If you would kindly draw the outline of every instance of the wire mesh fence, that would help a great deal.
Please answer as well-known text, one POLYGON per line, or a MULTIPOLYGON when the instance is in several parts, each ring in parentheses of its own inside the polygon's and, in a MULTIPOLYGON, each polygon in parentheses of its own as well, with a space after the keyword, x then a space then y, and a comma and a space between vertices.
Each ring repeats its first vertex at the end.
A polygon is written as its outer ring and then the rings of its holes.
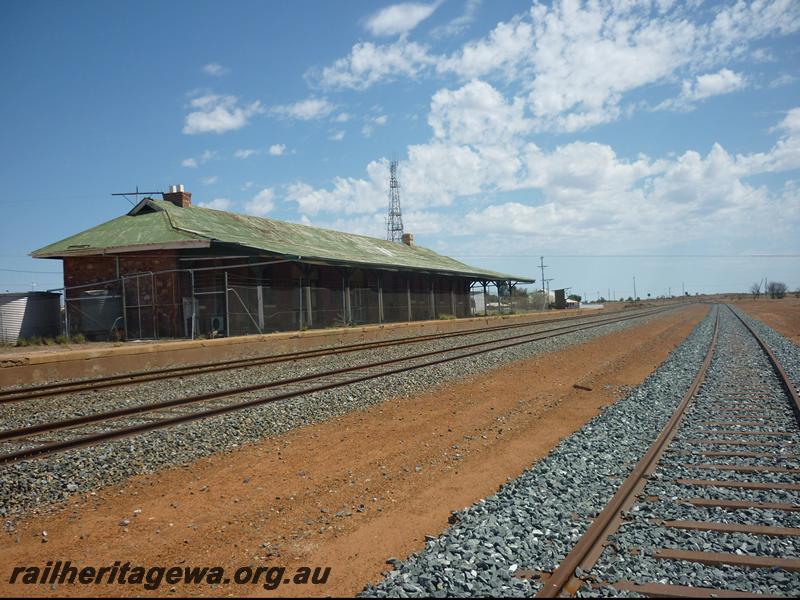
POLYGON ((470 290, 470 280, 450 276, 385 272, 305 265, 283 261, 126 274, 116 279, 64 288, 66 329, 71 336, 80 333, 93 340, 191 338, 247 335, 306 329, 474 316, 486 314, 507 314, 526 307, 508 294, 503 295, 503 286, 494 286, 494 297, 479 286, 470 290))

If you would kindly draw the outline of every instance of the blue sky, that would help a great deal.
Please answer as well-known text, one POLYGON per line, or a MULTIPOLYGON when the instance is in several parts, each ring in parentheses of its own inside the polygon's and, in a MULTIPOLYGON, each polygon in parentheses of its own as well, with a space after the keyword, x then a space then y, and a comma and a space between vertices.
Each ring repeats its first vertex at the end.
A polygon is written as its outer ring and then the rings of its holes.
POLYGON ((112 192, 163 190, 183 182, 196 204, 384 237, 389 157, 398 156, 405 226, 421 244, 473 264, 538 278, 538 257, 544 254, 553 286, 568 286, 586 295, 631 295, 634 275, 640 295, 681 291, 742 291, 764 276, 800 288, 800 6, 789 0, 746 2, 554 2, 455 0, 402 3, 351 1, 343 2, 8 2, 1 22, 0 157, 4 215, 0 245, 0 290, 59 288, 61 262, 27 259, 29 251, 122 214, 130 205, 112 192))

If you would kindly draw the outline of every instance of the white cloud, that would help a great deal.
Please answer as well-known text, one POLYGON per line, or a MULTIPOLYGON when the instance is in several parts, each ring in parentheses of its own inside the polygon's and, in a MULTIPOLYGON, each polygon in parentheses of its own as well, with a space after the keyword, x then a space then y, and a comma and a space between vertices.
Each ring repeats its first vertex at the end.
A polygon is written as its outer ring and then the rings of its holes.
MULTIPOLYGON (((427 215, 414 222, 414 231, 425 231, 425 220, 430 218, 429 232, 447 231, 451 235, 478 235, 521 236, 542 246, 571 244, 611 252, 713 239, 735 243, 738 237, 767 232, 765 224, 781 219, 776 226, 788 241, 800 223, 800 203, 796 202, 796 187, 788 186, 782 195, 771 194, 766 187, 750 183, 747 178, 764 173, 789 171, 800 168, 800 107, 787 112, 776 128, 782 137, 767 152, 733 155, 716 143, 705 155, 692 149, 680 155, 656 159, 645 156, 622 158, 608 144, 574 141, 546 151, 525 140, 524 132, 507 131, 481 140, 480 133, 498 129, 492 119, 478 119, 472 134, 470 124, 452 134, 453 126, 442 124, 442 135, 425 144, 409 146, 407 159, 400 163, 401 198, 406 214, 427 215), (475 209, 468 200, 477 197, 498 199, 475 209), (436 208, 467 201, 465 205, 447 213, 437 212, 436 208), (502 196, 511 191, 518 195, 510 200, 502 196), (765 216, 754 225, 753 213, 765 216), (519 200, 520 191, 531 200, 519 200)), ((377 218, 385 212, 388 165, 384 160, 369 163, 365 178, 336 178, 328 188, 315 188, 301 181, 291 185, 285 199, 296 204, 299 214, 317 219, 336 214, 336 223, 357 222, 359 227, 372 227, 364 233, 383 235, 377 218)), ((496 98, 484 107, 486 112, 511 110, 515 103, 496 98)))
POLYGON ((349 55, 312 74, 323 87, 364 90, 377 83, 392 81, 400 77, 416 78, 435 74, 445 76, 453 74, 464 80, 480 78, 518 86, 517 96, 524 97, 540 131, 574 131, 615 120, 636 108, 622 106, 626 95, 634 90, 681 79, 689 81, 688 93, 706 97, 732 89, 738 82, 725 77, 729 61, 758 58, 750 44, 765 38, 800 31, 800 14, 791 0, 740 1, 702 11, 694 3, 600 0, 588 3, 563 1, 546 4, 535 2, 531 10, 499 24, 485 37, 468 43, 449 55, 431 53, 428 47, 402 39, 386 44, 360 43, 353 46, 349 55))
POLYGON ((800 134, 800 108, 793 108, 787 112, 786 116, 777 127, 786 131, 794 135, 800 134))
POLYGON ((532 57, 534 42, 534 29, 532 24, 520 18, 516 18, 507 23, 501 21, 486 38, 465 44, 460 50, 449 57, 441 57, 436 63, 437 69, 440 73, 451 72, 468 79, 485 76, 491 73, 503 72, 509 80, 521 75, 518 69, 532 57))
POLYGON ((334 141, 341 141, 345 136, 345 131, 343 130, 339 130, 329 135, 329 140, 334 141))
POLYGON ((229 211, 233 207, 233 203, 230 199, 224 198, 217 198, 207 202, 199 202, 198 206, 211 209, 223 211, 229 211))
POLYGON ((263 189, 251 200, 245 204, 245 210, 247 214, 258 216, 266 216, 274 207, 274 190, 270 188, 263 189))
POLYGON ((217 63, 210 63, 203 66, 203 71, 210 75, 215 76, 222 76, 228 73, 229 69, 226 68, 217 63))
POLYGON ((382 115, 372 118, 368 118, 366 123, 362 128, 362 135, 367 138, 371 137, 374 132, 376 126, 384 126, 388 121, 388 115, 382 115))
POLYGON ((202 183, 206 185, 213 185, 213 184, 218 182, 219 178, 218 176, 208 176, 201 179, 202 183))
POLYGON ((793 0, 758 0, 751 2, 738 1, 722 8, 716 15, 712 23, 703 29, 704 40, 707 51, 706 58, 716 60, 730 56, 741 56, 747 52, 747 43, 773 35, 787 35, 800 30, 800 12, 793 0))
POLYGON ((259 101, 244 105, 239 105, 239 99, 234 96, 224 96, 209 94, 191 100, 190 105, 193 111, 186 115, 183 133, 188 134, 194 134, 211 132, 219 134, 229 131, 240 129, 248 123, 249 118, 264 111, 259 101))
POLYGON ((534 44, 530 62, 535 75, 529 85, 529 99, 534 114, 543 121, 551 121, 556 129, 572 131, 617 119, 621 113, 619 106, 623 93, 663 80, 690 59, 696 31, 694 25, 684 20, 651 19, 648 11, 629 5, 618 7, 605 2, 591 5, 560 4, 550 9, 537 4, 532 11, 534 44))
POLYGON ((462 144, 487 143, 501 143, 532 129, 533 123, 524 116, 524 100, 516 97, 511 103, 507 103, 501 93, 486 82, 475 80, 454 91, 443 89, 436 92, 432 99, 428 121, 436 138, 462 144))
POLYGON ((481 4, 483 0, 466 0, 464 12, 459 16, 453 19, 446 24, 435 28, 431 32, 434 37, 449 37, 458 35, 464 32, 474 21, 481 4))
POLYGON ((388 167, 386 161, 373 161, 367 167, 368 179, 346 178, 338 177, 333 180, 333 188, 329 190, 323 189, 316 189, 303 182, 297 182, 289 186, 286 195, 286 200, 297 204, 298 210, 302 215, 313 216, 322 212, 338 212, 348 214, 363 214, 374 213, 386 204, 386 192, 384 188, 388 179, 388 167))
POLYGON ((348 113, 345 112, 338 114, 334 119, 335 122, 340 123, 348 122, 350 120, 350 116, 348 113))
POLYGON ((439 0, 430 4, 408 2, 388 6, 375 13, 366 19, 364 24, 366 29, 374 36, 390 36, 406 34, 415 28, 423 21, 430 17, 440 5, 442 0, 439 0))
POLYGON ((691 110, 695 103, 702 101, 714 96, 731 93, 745 88, 748 84, 747 79, 741 74, 732 71, 724 68, 717 72, 697 76, 693 79, 683 81, 680 96, 666 100, 657 105, 654 110, 670 109, 681 110, 691 110))
POLYGON ((787 73, 781 75, 774 79, 769 83, 769 88, 774 88, 793 83, 797 81, 797 77, 787 73))
POLYGON ((243 159, 249 158, 251 156, 258 154, 259 151, 254 149, 239 149, 235 151, 234 155, 236 158, 243 159))
POLYGON ((284 105, 279 105, 272 107, 271 111, 277 114, 296 119, 305 120, 311 120, 323 118, 329 115, 336 107, 326 99, 314 98, 310 98, 292 104, 284 105))
POLYGON ((193 157, 185 159, 181 162, 182 166, 189 168, 196 168, 200 165, 205 163, 217 157, 217 152, 207 149, 202 153, 200 157, 195 158, 193 157))
POLYGON ((353 46, 348 56, 337 60, 331 65, 322 69, 321 73, 309 72, 306 77, 317 79, 324 88, 348 88, 358 90, 364 90, 381 81, 391 81, 398 77, 416 78, 421 71, 432 64, 434 59, 428 55, 428 47, 402 39, 387 45, 377 45, 370 42, 359 43, 353 46))
POLYGON ((743 88, 746 84, 745 77, 726 68, 725 68, 716 73, 701 75, 696 77, 694 81, 684 81, 682 89, 682 96, 690 101, 703 99, 713 96, 729 93, 743 88))
MULTIPOLYGON (((744 173, 749 175, 761 173, 776 172, 782 172, 800 168, 800 106, 788 111, 785 117, 774 127, 769 130, 773 132, 780 132, 782 136, 771 150, 767 152, 747 155, 737 156, 737 162, 744 173)), ((800 205, 800 201, 795 203, 800 205)))
POLYGON ((280 156, 285 153, 286 147, 284 144, 274 144, 269 147, 268 151, 270 155, 275 156, 280 156))
POLYGON ((601 251, 625 251, 645 245, 649 248, 697 240, 716 239, 727 236, 731 242, 739 236, 752 233, 752 214, 769 214, 775 210, 775 199, 770 199, 765 189, 752 186, 743 181, 738 160, 716 144, 706 156, 692 150, 672 160, 651 161, 645 158, 629 161, 619 159, 608 146, 570 144, 547 156, 529 185, 541 193, 541 201, 529 203, 514 201, 498 203, 468 212, 464 219, 472 232, 535 236, 542 244, 578 244, 601 251), (600 154, 606 154, 606 160, 599 165, 593 161, 600 154))

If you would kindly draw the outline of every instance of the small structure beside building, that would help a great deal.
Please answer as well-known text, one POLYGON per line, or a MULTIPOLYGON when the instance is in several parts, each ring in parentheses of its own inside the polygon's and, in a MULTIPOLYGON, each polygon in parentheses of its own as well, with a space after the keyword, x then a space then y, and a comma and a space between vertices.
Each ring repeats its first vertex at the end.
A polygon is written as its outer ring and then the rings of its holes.
POLYGON ((565 293, 567 291, 564 289, 555 289, 554 292, 555 297, 554 306, 557 309, 563 309, 567 308, 567 301, 565 293))
POLYGON ((0 343, 7 344, 15 344, 20 339, 25 339, 35 337, 54 337, 60 334, 61 326, 60 294, 47 292, 23 292, 21 293, 0 293, 0 343))
POLYGON ((443 316, 464 317, 474 314, 476 304, 470 301, 475 289, 512 287, 516 282, 531 283, 535 280, 473 267, 414 244, 413 235, 405 234, 401 243, 302 225, 192 206, 190 194, 175 186, 160 199, 146 198, 122 216, 33 252, 33 257, 63 260, 67 327, 71 334, 82 333, 90 339, 144 339, 234 335, 360 324, 436 319, 443 316))

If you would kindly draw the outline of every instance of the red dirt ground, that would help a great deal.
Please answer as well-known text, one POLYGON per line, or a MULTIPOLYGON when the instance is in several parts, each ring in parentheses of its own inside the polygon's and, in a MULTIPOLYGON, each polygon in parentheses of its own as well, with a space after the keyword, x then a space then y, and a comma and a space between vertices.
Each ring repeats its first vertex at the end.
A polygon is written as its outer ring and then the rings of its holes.
POLYGON ((757 301, 748 298, 732 302, 733 305, 744 310, 753 317, 760 320, 785 336, 796 344, 800 345, 800 299, 793 296, 780 299, 766 299, 762 298, 757 301))
POLYGON ((13 565, 43 566, 47 560, 71 560, 74 564, 102 566, 118 561, 149 566, 223 565, 228 573, 240 566, 286 566, 291 573, 298 565, 331 566, 330 578, 325 586, 282 586, 272 594, 294 596, 352 595, 381 578, 388 557, 403 558, 423 547, 425 534, 437 535, 446 528, 449 514, 495 492, 505 481, 518 475, 608 405, 624 395, 626 387, 638 385, 679 344, 709 309, 697 304, 654 321, 565 350, 532 358, 413 397, 400 398, 192 464, 136 478, 125 484, 76 497, 62 509, 23 519, 13 532, 1 534, 0 585, 1 595, 171 595, 265 595, 262 587, 164 585, 154 593, 137 586, 30 586, 8 584, 13 565))

